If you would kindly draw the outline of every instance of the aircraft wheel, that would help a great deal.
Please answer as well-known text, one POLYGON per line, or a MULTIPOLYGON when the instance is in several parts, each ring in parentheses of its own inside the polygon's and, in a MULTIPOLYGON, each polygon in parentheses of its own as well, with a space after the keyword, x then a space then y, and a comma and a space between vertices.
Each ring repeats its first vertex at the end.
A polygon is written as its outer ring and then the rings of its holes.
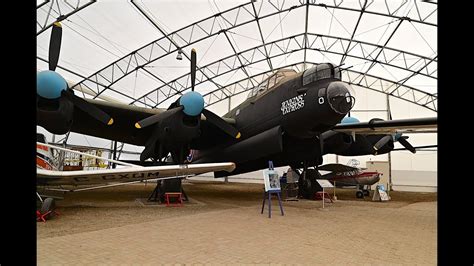
POLYGON ((51 211, 51 213, 45 216, 46 219, 50 218, 54 212, 53 212, 55 208, 55 202, 53 198, 47 198, 43 201, 40 212, 42 214, 49 212, 47 211, 51 211))
POLYGON ((370 191, 368 190, 363 190, 364 197, 365 196, 370 196, 370 191))
POLYGON ((361 191, 357 191, 356 193, 356 197, 359 198, 363 198, 364 197, 364 193, 361 191))
POLYGON ((311 199, 311 193, 313 185, 311 180, 308 178, 304 180, 304 185, 303 194, 304 198, 309 199, 311 199))

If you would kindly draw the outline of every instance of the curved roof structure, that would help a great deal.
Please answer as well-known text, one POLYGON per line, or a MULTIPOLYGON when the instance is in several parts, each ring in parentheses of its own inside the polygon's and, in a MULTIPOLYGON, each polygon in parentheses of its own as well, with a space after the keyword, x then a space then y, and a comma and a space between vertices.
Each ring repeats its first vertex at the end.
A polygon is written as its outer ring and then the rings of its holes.
POLYGON ((63 39, 58 71, 75 84, 74 89, 81 91, 86 98, 106 98, 140 106, 155 107, 166 107, 190 88, 189 71, 189 56, 192 47, 198 50, 198 68, 196 78, 196 90, 203 94, 207 105, 211 105, 233 96, 248 92, 257 84, 277 70, 287 68, 301 71, 319 63, 330 62, 343 67, 342 79, 352 84, 396 97, 437 112, 437 3, 432 1, 363 1, 323 1, 309 0, 289 1, 281 0, 259 1, 195 1, 189 2, 135 1, 127 2, 52 1, 37 4, 37 59, 39 71, 47 68, 47 51, 49 40, 48 26, 57 19, 63 22, 63 39), (177 60, 178 53, 183 56, 183 60, 177 60))

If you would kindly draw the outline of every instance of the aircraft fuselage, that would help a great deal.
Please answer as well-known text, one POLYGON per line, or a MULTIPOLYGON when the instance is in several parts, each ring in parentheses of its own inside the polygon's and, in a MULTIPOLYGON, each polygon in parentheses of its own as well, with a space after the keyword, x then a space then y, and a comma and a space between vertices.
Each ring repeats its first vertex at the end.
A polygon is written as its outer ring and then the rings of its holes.
POLYGON ((284 78, 273 87, 269 89, 260 84, 252 91, 248 99, 224 116, 236 120, 235 126, 242 134, 241 138, 213 148, 202 149, 195 153, 195 162, 199 163, 214 161, 234 161, 238 168, 231 174, 234 174, 262 169, 268 165, 268 160, 272 160, 275 166, 294 165, 304 161, 314 165, 322 163, 321 151, 318 136, 331 128, 341 120, 353 106, 354 99, 350 92, 351 88, 347 83, 341 82, 339 78, 334 75, 335 71, 334 66, 328 64, 326 69, 319 68, 320 71, 328 70, 328 75, 320 79, 316 78, 318 71, 312 71, 293 74, 284 78))

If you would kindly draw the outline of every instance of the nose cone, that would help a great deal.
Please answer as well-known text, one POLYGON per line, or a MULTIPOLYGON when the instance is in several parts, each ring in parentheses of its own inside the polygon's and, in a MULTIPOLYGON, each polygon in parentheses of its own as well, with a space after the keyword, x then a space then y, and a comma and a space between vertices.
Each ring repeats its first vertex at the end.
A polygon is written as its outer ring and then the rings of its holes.
POLYGON ((330 107, 337 113, 342 114, 347 114, 351 110, 354 105, 355 101, 353 90, 350 85, 344 82, 339 81, 335 81, 330 83, 327 89, 327 96, 330 107))

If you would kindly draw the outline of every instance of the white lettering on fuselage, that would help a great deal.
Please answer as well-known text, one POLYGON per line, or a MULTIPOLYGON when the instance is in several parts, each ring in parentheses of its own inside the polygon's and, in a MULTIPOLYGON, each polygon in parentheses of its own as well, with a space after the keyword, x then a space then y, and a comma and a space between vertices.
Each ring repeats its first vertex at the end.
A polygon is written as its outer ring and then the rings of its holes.
POLYGON ((306 94, 306 93, 298 96, 296 96, 294 97, 283 102, 282 101, 281 108, 282 114, 284 115, 291 112, 295 111, 304 107, 304 97, 306 94))

